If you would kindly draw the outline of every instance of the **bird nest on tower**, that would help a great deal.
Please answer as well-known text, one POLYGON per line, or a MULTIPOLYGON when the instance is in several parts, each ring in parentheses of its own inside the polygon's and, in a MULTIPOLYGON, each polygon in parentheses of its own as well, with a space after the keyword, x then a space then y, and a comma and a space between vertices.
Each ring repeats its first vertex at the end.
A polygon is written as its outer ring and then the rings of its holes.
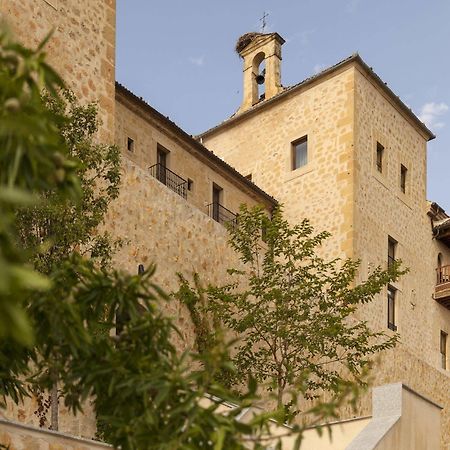
POLYGON ((235 47, 235 51, 239 54, 244 49, 254 40, 258 37, 263 35, 263 33, 254 32, 250 32, 241 36, 238 40, 235 47))

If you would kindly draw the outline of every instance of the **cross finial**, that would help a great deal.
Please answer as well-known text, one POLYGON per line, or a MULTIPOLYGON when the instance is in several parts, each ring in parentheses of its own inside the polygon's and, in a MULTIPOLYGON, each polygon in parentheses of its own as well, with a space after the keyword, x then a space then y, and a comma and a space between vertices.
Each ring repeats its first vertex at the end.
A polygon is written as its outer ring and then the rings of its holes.
POLYGON ((266 24, 267 26, 266 19, 269 15, 269 14, 264 11, 263 14, 262 18, 260 20, 262 23, 261 28, 261 32, 265 33, 266 24))

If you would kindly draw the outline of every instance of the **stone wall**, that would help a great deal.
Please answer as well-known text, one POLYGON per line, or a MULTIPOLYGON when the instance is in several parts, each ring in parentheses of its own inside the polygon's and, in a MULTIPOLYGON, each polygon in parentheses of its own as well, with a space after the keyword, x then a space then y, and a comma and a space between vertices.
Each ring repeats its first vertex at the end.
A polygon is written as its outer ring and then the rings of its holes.
POLYGON ((185 180, 191 180, 191 188, 187 193, 187 201, 203 212, 208 213, 207 205, 212 204, 212 193, 213 185, 221 186, 222 190, 221 204, 234 213, 238 213, 240 205, 244 203, 250 206, 262 204, 270 208, 270 203, 241 181, 241 177, 226 170, 205 154, 207 150, 200 152, 197 144, 192 138, 184 136, 172 129, 168 120, 145 110, 142 106, 117 92, 116 94, 116 143, 121 149, 124 158, 132 161, 148 173, 150 167, 157 163, 157 146, 161 146, 168 152, 167 161, 167 167, 172 171, 185 180), (129 152, 127 144, 128 137, 133 139, 133 150, 129 152))
POLYGON ((24 425, 20 423, 0 419, 0 444, 11 450, 58 450, 62 449, 69 450, 83 450, 112 449, 112 447, 103 443, 91 440, 77 438, 68 434, 46 430, 30 426, 24 425))
MULTIPOLYGON (((168 292, 178 289, 177 273, 181 273, 190 280, 194 273, 199 273, 201 282, 205 285, 209 283, 224 283, 227 278, 226 268, 239 267, 239 262, 236 253, 228 246, 228 233, 225 227, 215 221, 202 211, 173 192, 131 161, 124 157, 123 166, 123 184, 119 198, 111 205, 106 222, 108 231, 114 236, 125 240, 125 245, 114 256, 114 266, 136 274, 139 263, 148 268, 151 264, 156 263, 155 282, 168 292)), ((174 318, 183 335, 182 347, 192 346, 195 336, 188 311, 177 302, 173 301, 166 305, 168 313, 174 318)))
MULTIPOLYGON (((397 255, 411 271, 398 282, 397 321, 402 341, 395 350, 383 356, 373 374, 375 384, 403 381, 443 405, 443 443, 450 444, 449 421, 450 373, 439 368, 439 332, 450 329, 450 312, 432 300, 436 279, 435 272, 438 250, 444 254, 444 262, 450 257, 449 249, 433 241, 430 220, 427 216, 426 189, 426 139, 406 116, 388 100, 385 93, 363 74, 364 70, 355 62, 320 78, 303 89, 299 88, 277 100, 258 106, 203 136, 203 143, 244 173, 252 173, 255 182, 285 205, 287 216, 294 223, 307 216, 317 228, 329 230, 333 236, 325 246, 326 254, 336 257, 345 256, 361 259, 360 282, 378 265, 386 267, 388 235, 398 240, 397 255), (291 169, 291 142, 308 134, 308 165, 296 170, 291 169), (385 168, 382 176, 377 173, 375 158, 377 141, 385 146, 385 168), (408 167, 406 195, 400 190, 400 163, 408 167)), ((361 308, 356 317, 368 321, 371 328, 387 331, 387 294, 385 290, 371 303, 361 308)), ((361 400, 359 414, 370 413, 369 397, 361 400)), ((349 409, 343 414, 351 417, 354 413, 349 409)))
MULTIPOLYGON (((450 257, 449 249, 433 241, 430 220, 426 213, 428 208, 426 197, 426 139, 392 104, 379 89, 370 82, 362 71, 356 70, 355 77, 356 138, 355 143, 357 166, 355 189, 355 254, 362 262, 360 280, 364 279, 371 269, 379 265, 386 266, 388 239, 389 235, 397 241, 397 256, 410 271, 393 285, 396 289, 396 321, 401 339, 401 345, 409 355, 408 365, 412 365, 415 357, 423 364, 422 379, 411 370, 402 370, 401 378, 397 379, 415 387, 419 393, 423 393, 444 406, 443 421, 446 425, 445 442, 450 445, 450 416, 450 373, 441 369, 439 346, 440 330, 450 332, 450 312, 433 299, 436 278, 437 256, 440 250, 444 256, 444 261, 450 257), (376 166, 376 151, 377 141, 384 146, 383 173, 379 172, 376 166), (408 168, 406 194, 400 190, 400 164, 408 168)), ((387 293, 385 289, 373 302, 364 306, 358 315, 375 328, 386 329, 387 317, 387 293)), ((375 375, 378 384, 387 378, 382 373, 397 372, 400 362, 396 352, 394 357, 383 357, 382 372, 375 375)))
POLYGON ((48 60, 77 95, 82 103, 94 101, 99 103, 99 118, 103 123, 98 137, 103 141, 112 144, 114 137, 114 99, 115 65, 115 0, 34 0, 1 0, 0 5, 0 14, 7 22, 16 36, 26 45, 35 48, 50 31, 55 30, 46 47, 48 60))
POLYGON ((243 116, 203 137, 204 144, 244 174, 251 174, 255 183, 285 205, 285 213, 292 223, 297 223, 307 216, 318 230, 328 230, 333 236, 325 245, 327 254, 335 256, 353 256, 353 232, 353 114, 354 88, 353 71, 348 68, 307 88, 285 96, 282 100, 254 107, 252 112, 243 116), (292 142, 308 135, 308 164, 292 171, 292 142))

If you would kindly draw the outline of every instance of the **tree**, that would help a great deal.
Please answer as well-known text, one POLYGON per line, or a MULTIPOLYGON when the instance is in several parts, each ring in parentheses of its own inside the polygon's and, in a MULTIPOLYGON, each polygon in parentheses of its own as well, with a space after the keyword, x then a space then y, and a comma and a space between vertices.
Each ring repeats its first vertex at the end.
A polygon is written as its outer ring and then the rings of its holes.
POLYGON ((0 30, 0 228, 0 338, 11 338, 18 343, 27 344, 32 343, 33 335, 23 302, 24 294, 30 290, 43 290, 49 288, 51 282, 44 276, 40 275, 25 263, 30 256, 36 249, 26 249, 18 243, 17 212, 20 207, 35 205, 39 202, 39 195, 45 190, 56 189, 64 196, 76 199, 79 195, 79 183, 74 173, 77 164, 68 155, 67 149, 59 131, 63 118, 60 114, 47 108, 41 96, 43 88, 47 91, 49 98, 56 98, 58 89, 63 88, 63 82, 53 69, 46 64, 43 50, 46 40, 35 51, 25 48, 12 40, 3 26, 0 30))
POLYGON ((374 355, 395 345, 397 336, 371 330, 365 321, 355 320, 352 316, 360 306, 370 301, 390 282, 395 281, 402 273, 398 262, 387 271, 376 268, 364 283, 355 286, 355 279, 359 265, 358 261, 335 259, 328 261, 319 255, 320 246, 331 235, 326 232, 316 233, 307 219, 292 227, 284 217, 282 208, 275 209, 271 220, 261 208, 248 209, 244 205, 240 210, 238 227, 230 228, 230 244, 237 251, 244 268, 229 270, 236 280, 224 286, 210 286, 205 289, 193 288, 184 280, 178 295, 190 308, 197 302, 197 311, 215 318, 220 318, 226 328, 239 340, 231 356, 239 374, 253 377, 275 395, 277 407, 284 406, 294 414, 299 412, 297 400, 315 398, 322 392, 336 393, 344 383, 363 383, 363 376, 374 355), (208 299, 199 301, 204 294, 208 299))
POLYGON ((45 95, 44 101, 49 111, 64 118, 59 127, 60 134, 63 138, 68 151, 68 156, 78 162, 75 173, 80 183, 81 197, 75 201, 54 188, 43 191, 44 200, 31 208, 26 208, 21 211, 18 222, 20 229, 20 234, 24 247, 41 249, 32 260, 36 269, 44 273, 48 273, 76 250, 97 259, 103 266, 109 263, 115 246, 121 242, 111 240, 107 232, 99 234, 98 227, 103 223, 109 204, 118 196, 120 180, 120 151, 116 146, 99 144, 94 141, 98 129, 97 108, 95 104, 79 105, 73 93, 65 89, 59 97, 45 95))

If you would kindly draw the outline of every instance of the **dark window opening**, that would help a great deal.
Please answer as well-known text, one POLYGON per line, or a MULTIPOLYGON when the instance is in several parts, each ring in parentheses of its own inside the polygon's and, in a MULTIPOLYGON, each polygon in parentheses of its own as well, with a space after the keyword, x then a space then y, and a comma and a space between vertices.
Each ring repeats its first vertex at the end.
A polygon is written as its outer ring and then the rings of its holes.
POLYGON ((389 236, 388 239, 388 268, 390 268, 396 260, 397 241, 393 239, 393 238, 389 236))
POLYGON ((388 324, 388 328, 394 331, 397 331, 397 327, 395 319, 396 295, 396 289, 391 286, 388 286, 388 321, 387 319, 388 324))
POLYGON ((383 162, 384 150, 384 146, 377 142, 376 155, 376 163, 377 169, 381 174, 383 171, 383 162))
POLYGON ((441 366, 443 369, 447 369, 447 340, 448 334, 441 330, 440 335, 440 346, 441 362, 441 366))
POLYGON ((187 187, 188 191, 192 191, 193 189, 193 184, 194 184, 193 180, 188 178, 187 183, 187 187))
POLYGON ((306 165, 308 162, 307 136, 305 136, 299 140, 292 143, 292 170, 295 170, 306 165))
POLYGON ((403 165, 401 165, 400 176, 400 187, 402 192, 405 193, 406 193, 407 172, 407 168, 403 165))
POLYGON ((127 150, 131 152, 134 152, 134 140, 132 138, 128 137, 127 138, 127 150))
POLYGON ((213 184, 212 199, 212 218, 218 222, 220 222, 220 208, 223 195, 223 189, 219 186, 215 184, 213 184))
POLYGON ((156 178, 161 182, 164 184, 167 184, 167 173, 165 169, 167 168, 168 159, 169 151, 167 150, 163 147, 158 144, 157 149, 157 165, 156 178))

